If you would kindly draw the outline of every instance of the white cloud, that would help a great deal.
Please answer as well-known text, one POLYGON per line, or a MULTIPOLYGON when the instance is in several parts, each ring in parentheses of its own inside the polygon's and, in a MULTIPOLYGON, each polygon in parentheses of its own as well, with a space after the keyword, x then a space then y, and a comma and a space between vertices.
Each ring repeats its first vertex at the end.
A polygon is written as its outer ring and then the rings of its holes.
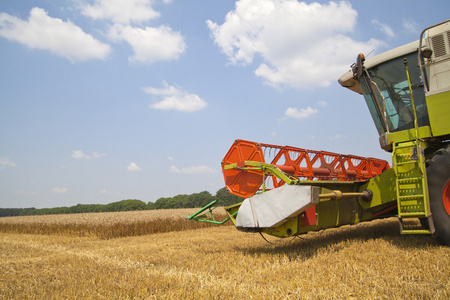
POLYGON ((117 24, 116 24, 110 28, 109 37, 115 41, 119 41, 123 40, 129 43, 133 49, 134 53, 133 57, 129 57, 130 62, 135 63, 152 63, 158 61, 177 59, 185 50, 186 45, 183 36, 178 32, 174 32, 169 26, 161 26, 156 28, 152 27, 145 27, 145 29, 117 24))
POLYGON ((68 189, 64 187, 65 188, 56 187, 52 189, 53 192, 57 194, 63 194, 67 192, 68 190, 68 189))
POLYGON ((142 169, 135 163, 133 162, 129 164, 127 168, 128 171, 133 172, 139 171, 142 169))
POLYGON ((328 105, 326 101, 318 101, 317 104, 322 107, 326 107, 328 105))
POLYGON ((116 192, 111 192, 105 189, 101 189, 100 191, 99 189, 99 194, 106 195, 118 195, 118 193, 116 192))
POLYGON ((375 26, 376 28, 382 32, 389 38, 393 38, 396 36, 392 28, 388 25, 384 23, 379 22, 379 21, 375 19, 371 21, 375 26))
POLYGON ((302 109, 298 110, 297 108, 293 108, 289 107, 286 111, 285 114, 288 118, 289 117, 297 119, 304 119, 309 117, 313 115, 318 113, 318 110, 310 107, 305 108, 307 109, 302 109))
POLYGON ((79 159, 85 159, 88 157, 80 150, 74 150, 72 156, 72 158, 79 159))
POLYGON ((66 23, 60 19, 49 17, 46 11, 40 8, 35 7, 30 12, 29 21, 25 21, 5 13, 0 13, 0 36, 13 41, 23 44, 32 49, 40 49, 47 50, 60 56, 68 59, 73 62, 95 59, 104 59, 109 54, 111 50, 109 45, 102 43, 83 31, 82 29, 75 25, 68 19, 66 23))
POLYGON ((91 155, 87 155, 82 152, 84 151, 78 150, 74 150, 72 154, 72 158, 77 159, 93 159, 103 157, 107 155, 104 153, 93 152, 91 155))
POLYGON ((6 157, 0 157, 0 169, 5 169, 7 167, 16 167, 16 165, 13 161, 6 157))
POLYGON ((266 83, 273 86, 286 85, 297 88, 308 89, 318 86, 328 86, 347 70, 359 52, 369 52, 383 43, 373 39, 366 42, 356 41, 345 35, 352 32, 356 25, 357 13, 348 2, 332 2, 325 4, 299 2, 295 0, 241 0, 236 2, 235 9, 227 14, 224 22, 221 26, 209 20, 207 24, 216 43, 227 56, 233 64, 241 63, 245 65, 253 62, 255 56, 259 57, 262 61, 255 71, 256 75, 265 79, 266 83))
POLYGON ((176 174, 181 173, 183 172, 175 166, 171 166, 170 169, 170 173, 178 173, 176 174))
POLYGON ((336 134, 336 135, 329 137, 329 140, 339 140, 343 138, 344 138, 344 136, 340 134, 336 134))
POLYGON ((199 166, 194 166, 180 169, 175 166, 171 166, 170 168, 170 172, 172 173, 181 174, 179 173, 188 174, 211 174, 216 172, 217 171, 207 166, 201 165, 199 166))
POLYGON ((403 27, 407 32, 416 34, 419 33, 418 27, 416 22, 414 20, 410 19, 403 19, 402 21, 402 25, 403 27))
POLYGON ((207 106, 207 103, 198 96, 198 95, 187 92, 178 87, 173 86, 169 86, 167 82, 163 82, 164 88, 158 88, 148 87, 144 89, 146 93, 162 98, 162 100, 154 104, 150 105, 150 108, 162 110, 175 110, 187 112, 191 112, 203 109, 207 106))
POLYGON ((94 0, 94 5, 85 5, 81 7, 82 13, 86 16, 90 17, 96 20, 99 19, 104 19, 109 20, 115 23, 125 24, 127 25, 131 23, 141 23, 158 17, 161 15, 151 7, 152 1, 148 0, 94 0))
MULTIPOLYGON (((133 24, 140 24, 159 17, 160 13, 153 9, 152 5, 154 1, 150 0, 94 0, 93 4, 81 5, 81 10, 83 14, 94 19, 101 19, 110 21, 111 26, 107 35, 114 41, 126 41, 132 48, 134 52, 133 56, 129 57, 130 63, 153 63, 157 61, 171 60, 178 59, 181 54, 185 52, 186 45, 184 41, 184 37, 178 32, 174 32, 170 27, 164 25, 157 27, 148 27, 142 28, 130 26, 133 24)), ((166 5, 172 1, 164 1, 166 5)))

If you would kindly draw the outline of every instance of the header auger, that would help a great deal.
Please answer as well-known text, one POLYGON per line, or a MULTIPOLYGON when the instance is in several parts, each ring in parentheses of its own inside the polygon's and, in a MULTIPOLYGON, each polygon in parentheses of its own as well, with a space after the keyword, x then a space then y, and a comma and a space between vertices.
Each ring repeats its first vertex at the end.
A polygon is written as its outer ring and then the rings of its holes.
MULTIPOLYGON (((280 237, 294 236, 313 231, 387 217, 398 216, 401 234, 431 234, 438 242, 450 246, 450 121, 450 20, 425 28, 417 41, 391 50, 366 60, 363 54, 358 55, 350 70, 339 78, 339 83, 344 87, 363 95, 379 134, 380 148, 392 153, 392 168, 383 160, 282 146, 236 140, 221 162, 226 186, 229 192, 245 198, 243 202, 224 208, 238 230, 250 232, 261 232, 280 237), (420 220, 412 228, 408 219, 420 220)), ((188 219, 207 221, 206 215, 212 213, 213 202, 188 219)))

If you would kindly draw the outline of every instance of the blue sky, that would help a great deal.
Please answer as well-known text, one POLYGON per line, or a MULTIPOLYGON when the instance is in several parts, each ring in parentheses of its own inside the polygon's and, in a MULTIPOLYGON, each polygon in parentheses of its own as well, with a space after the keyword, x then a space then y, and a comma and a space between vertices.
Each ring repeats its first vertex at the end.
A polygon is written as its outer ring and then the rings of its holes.
POLYGON ((104 204, 125 199, 137 199, 155 202, 158 198, 205 191, 214 193, 224 186, 220 163, 234 140, 240 139, 387 159, 391 156, 380 149, 377 134, 362 97, 339 86, 337 79, 348 70, 359 52, 373 55, 418 39, 423 28, 447 19, 450 6, 449 1, 381 1, 308 2, 269 0, 212 1, 202 0, 58 0, 0 1, 0 207, 53 207, 95 203, 104 204))

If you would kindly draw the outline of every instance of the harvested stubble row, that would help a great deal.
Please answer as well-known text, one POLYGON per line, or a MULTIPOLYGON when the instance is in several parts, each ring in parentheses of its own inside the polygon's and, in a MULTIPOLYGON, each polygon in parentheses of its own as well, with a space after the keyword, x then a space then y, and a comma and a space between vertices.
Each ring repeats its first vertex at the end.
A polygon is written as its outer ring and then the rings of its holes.
POLYGON ((279 239, 267 237, 272 244, 267 243, 259 235, 241 232, 230 226, 215 227, 113 239, 100 239, 93 237, 6 233, 0 233, 0 299, 243 299, 409 299, 450 299, 450 250, 435 243, 429 235, 400 235, 397 218, 391 218, 310 233, 299 238, 279 239))
MULTIPOLYGON (((92 213, 65 215, 55 215, 33 216, 10 217, 0 218, 0 232, 6 232, 38 234, 85 236, 93 236, 104 239, 168 232, 201 228, 211 226, 209 223, 188 221, 185 218, 199 209, 178 209, 176 210, 159 210, 105 213, 92 213)), ((218 218, 225 219, 225 213, 218 218)))

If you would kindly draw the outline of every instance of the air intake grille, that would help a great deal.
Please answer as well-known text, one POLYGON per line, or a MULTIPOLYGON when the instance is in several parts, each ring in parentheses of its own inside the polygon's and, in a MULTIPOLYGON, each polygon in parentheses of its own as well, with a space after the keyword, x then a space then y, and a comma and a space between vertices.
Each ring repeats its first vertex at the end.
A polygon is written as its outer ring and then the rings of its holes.
POLYGON ((446 48, 450 50, 450 31, 447 31, 446 36, 447 34, 447 44, 448 48, 446 48))
MULTIPOLYGON (((438 58, 447 54, 445 43, 444 35, 442 34, 434 36, 431 38, 433 50, 435 58, 438 58)), ((447 32, 447 36, 450 35, 450 32, 447 32)))

